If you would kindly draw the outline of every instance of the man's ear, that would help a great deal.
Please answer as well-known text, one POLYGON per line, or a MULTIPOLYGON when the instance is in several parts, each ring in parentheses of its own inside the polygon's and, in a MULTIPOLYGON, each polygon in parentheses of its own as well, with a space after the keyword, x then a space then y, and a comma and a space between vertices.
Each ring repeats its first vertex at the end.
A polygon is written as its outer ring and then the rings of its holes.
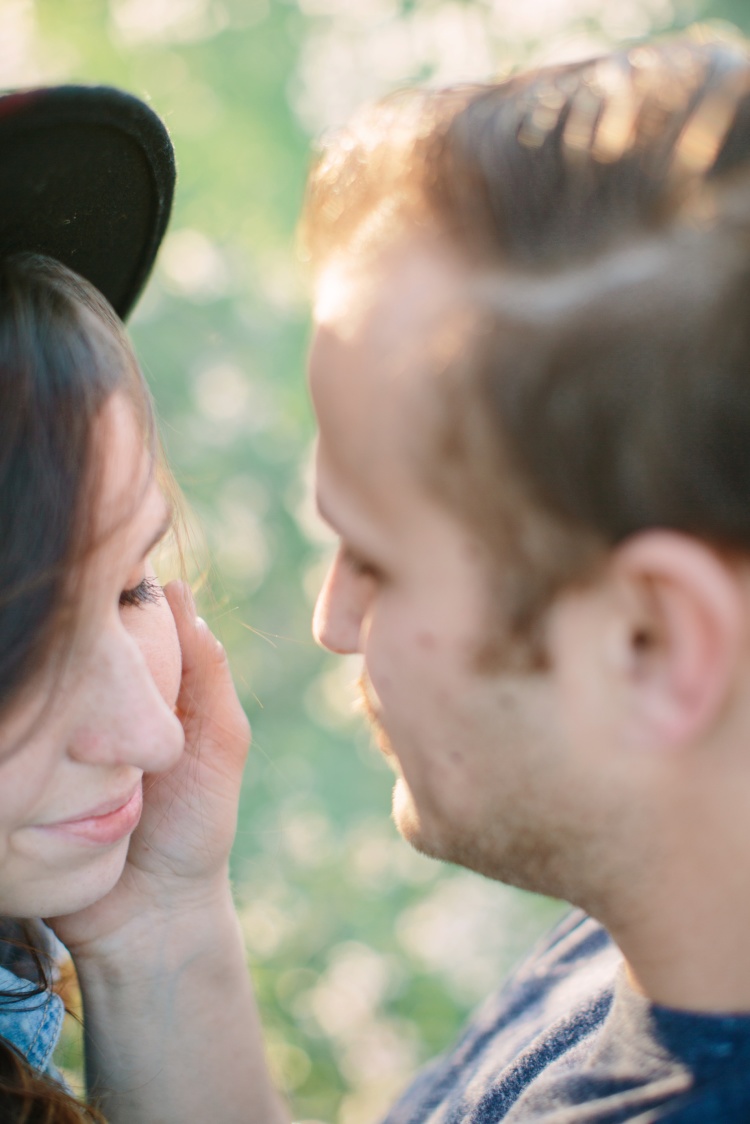
POLYGON ((747 630, 748 594, 745 576, 739 567, 700 540, 677 532, 655 530, 638 533, 616 548, 611 557, 610 574, 620 594, 616 600, 623 615, 616 633, 616 665, 625 682, 627 741, 645 748, 678 749, 697 742, 719 718, 735 682, 747 630))

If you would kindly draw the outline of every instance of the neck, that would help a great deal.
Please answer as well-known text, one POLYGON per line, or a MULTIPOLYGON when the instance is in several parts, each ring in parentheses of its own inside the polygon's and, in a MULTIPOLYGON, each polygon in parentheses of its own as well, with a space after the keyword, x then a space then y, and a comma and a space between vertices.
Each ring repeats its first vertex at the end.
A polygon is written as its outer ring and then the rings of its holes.
POLYGON ((602 910, 598 916, 624 954, 632 984, 654 1002, 669 1007, 705 1012, 750 1014, 750 957, 747 950, 750 927, 750 855, 719 857, 683 853, 678 861, 650 871, 616 907, 602 910))

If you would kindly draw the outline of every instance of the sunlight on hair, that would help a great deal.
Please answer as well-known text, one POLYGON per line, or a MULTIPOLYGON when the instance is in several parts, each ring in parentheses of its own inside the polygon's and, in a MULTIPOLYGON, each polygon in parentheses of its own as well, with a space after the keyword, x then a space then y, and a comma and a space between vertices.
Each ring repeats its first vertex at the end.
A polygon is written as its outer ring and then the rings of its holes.
POLYGON ((675 148, 675 161, 694 174, 701 174, 712 166, 724 142, 736 115, 738 101, 750 88, 747 74, 741 70, 729 75, 721 87, 706 96, 689 119, 675 148))
POLYGON ((600 107, 600 102, 594 90, 585 86, 577 94, 572 102, 565 124, 564 133, 564 144, 568 150, 586 152, 590 149, 593 137, 593 133, 600 107))
POLYGON ((596 127, 592 150, 593 157, 602 163, 615 163, 628 151, 635 136, 636 121, 642 101, 627 74, 618 60, 608 60, 596 66, 596 82, 604 97, 604 107, 596 127))
POLYGON ((551 85, 540 93, 530 113, 523 121, 518 133, 518 142, 526 148, 540 148, 549 133, 553 131, 557 124, 562 110, 565 104, 565 96, 556 86, 551 85))

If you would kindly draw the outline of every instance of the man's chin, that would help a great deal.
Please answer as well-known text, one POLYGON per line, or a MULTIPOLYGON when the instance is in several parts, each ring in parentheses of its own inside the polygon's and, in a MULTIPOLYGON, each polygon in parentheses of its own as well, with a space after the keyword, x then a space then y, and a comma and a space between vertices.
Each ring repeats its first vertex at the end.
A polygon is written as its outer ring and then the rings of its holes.
POLYGON ((434 858, 441 858, 440 849, 426 837, 423 825, 409 788, 403 777, 399 776, 394 785, 392 800, 392 816, 397 829, 404 840, 421 853, 434 858))

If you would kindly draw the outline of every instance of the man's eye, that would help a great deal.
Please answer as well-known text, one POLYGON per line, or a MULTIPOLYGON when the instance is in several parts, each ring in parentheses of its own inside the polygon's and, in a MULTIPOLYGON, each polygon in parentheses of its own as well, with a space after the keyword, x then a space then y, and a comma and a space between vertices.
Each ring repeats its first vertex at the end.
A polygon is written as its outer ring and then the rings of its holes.
POLYGON ((119 602, 120 607, 127 606, 140 606, 151 603, 156 603, 163 595, 162 587, 156 578, 147 575, 138 585, 130 589, 121 591, 119 602))
POLYGON ((356 576, 375 578, 379 577, 379 572, 376 567, 355 553, 348 546, 342 546, 342 553, 347 566, 356 576))

